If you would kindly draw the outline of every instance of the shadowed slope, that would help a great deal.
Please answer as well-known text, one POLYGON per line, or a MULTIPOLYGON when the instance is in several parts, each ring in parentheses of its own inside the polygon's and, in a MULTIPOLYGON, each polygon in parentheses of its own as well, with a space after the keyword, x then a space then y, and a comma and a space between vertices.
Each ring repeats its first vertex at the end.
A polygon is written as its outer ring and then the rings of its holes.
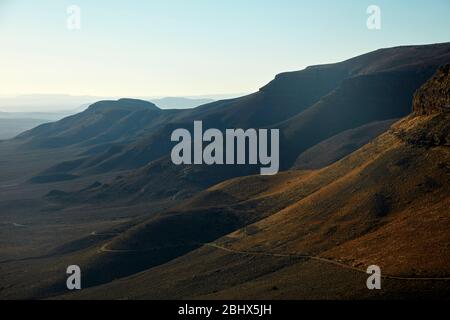
POLYGON ((350 129, 319 143, 318 144, 302 153, 297 159, 293 167, 295 169, 319 169, 327 166, 341 159, 347 155, 355 151, 387 130, 396 120, 386 120, 383 121, 371 123, 355 129, 350 129))
POLYGON ((44 148, 56 148, 68 146, 80 143, 87 145, 109 142, 119 139, 124 140, 131 134, 135 134, 141 129, 143 124, 147 125, 156 119, 161 115, 161 110, 151 103, 145 101, 129 99, 123 99, 116 101, 103 101, 95 103, 82 113, 68 117, 57 122, 42 125, 20 135, 17 140, 25 140, 27 144, 44 148))
MULTIPOLYGON (((119 170, 140 168, 151 162, 169 154, 171 147, 170 136, 173 130, 179 128, 192 128, 194 120, 202 120, 205 130, 212 127, 220 129, 233 128, 257 128, 272 127, 281 129, 282 169, 289 169, 299 155, 320 142, 344 131, 357 128, 372 122, 399 118, 409 114, 413 92, 431 76, 439 66, 450 59, 450 43, 433 45, 400 47, 379 50, 340 63, 310 67, 300 71, 278 74, 275 79, 255 93, 244 97, 214 102, 191 110, 160 110, 158 116, 147 118, 139 113, 135 116, 143 121, 132 121, 135 127, 127 121, 118 129, 110 130, 100 126, 95 127, 106 132, 95 138, 87 137, 88 130, 84 130, 81 136, 74 138, 70 129, 68 136, 62 134, 57 137, 71 143, 79 142, 81 137, 99 153, 88 155, 81 165, 65 173, 80 175, 109 172, 119 170), (97 145, 113 142, 121 144, 105 150, 97 145)), ((236 168, 233 175, 224 175, 225 178, 242 175, 240 169, 236 168)), ((42 141, 40 145, 54 145, 59 140, 42 141)))
MULTIPOLYGON (((224 201, 228 208, 238 200, 241 207, 253 200, 260 205, 250 207, 269 216, 216 241, 218 246, 207 246, 175 260, 132 277, 84 291, 70 297, 154 298, 159 297, 186 298, 190 297, 249 298, 322 298, 407 297, 409 291, 417 297, 435 297, 450 294, 446 282, 428 278, 449 278, 450 262, 447 253, 450 247, 450 217, 448 213, 450 194, 449 142, 450 132, 450 114, 447 107, 450 100, 447 82, 450 76, 448 66, 441 69, 434 78, 417 93, 414 105, 414 114, 394 125, 389 131, 342 160, 322 170, 270 178, 251 177, 232 180, 210 189, 182 207, 197 206, 205 202, 217 208, 222 201, 212 194, 227 194, 224 201), (362 270, 372 264, 380 265, 384 275, 400 277, 384 280, 385 292, 371 293, 365 288, 365 278, 355 269, 362 270), (320 257, 337 262, 334 266, 295 257, 297 255, 320 257), (252 182, 259 187, 254 193, 252 182), (244 190, 242 199, 238 190, 244 190), (281 208, 276 208, 277 198, 281 208)), ((136 229, 136 234, 129 233, 124 244, 131 245, 135 236, 140 246, 143 233, 136 229)), ((118 247, 121 242, 111 242, 118 247)))

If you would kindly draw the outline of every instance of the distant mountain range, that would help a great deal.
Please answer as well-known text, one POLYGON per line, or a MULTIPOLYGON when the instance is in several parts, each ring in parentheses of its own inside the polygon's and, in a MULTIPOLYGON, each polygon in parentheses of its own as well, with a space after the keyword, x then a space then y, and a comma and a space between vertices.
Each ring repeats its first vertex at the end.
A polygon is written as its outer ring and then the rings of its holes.
MULTIPOLYGON (((9 110, 13 112, 0 112, 0 139, 9 139, 14 137, 23 132, 42 124, 60 120, 71 115, 81 112, 87 109, 91 103, 86 103, 86 101, 94 101, 100 99, 95 97, 77 97, 58 95, 27 95, 10 98, 4 98, 0 97, 0 109, 9 110), (46 112, 39 112, 39 110, 47 110, 46 112), (17 111, 22 109, 22 113, 17 111), (51 112, 49 110, 55 110, 51 112)), ((187 109, 196 107, 204 104, 213 102, 213 99, 205 98, 166 97, 157 99, 148 99, 163 109, 187 109)))
POLYGON ((88 105, 103 98, 102 97, 86 96, 78 96, 54 94, 31 94, 27 95, 5 96, 0 96, 0 111, 15 113, 19 112, 30 113, 65 113, 74 111, 75 113, 80 106, 88 104, 88 105))
POLYGON ((119 276, 147 268, 143 273, 83 291, 67 298, 105 298, 156 299, 160 298, 291 299, 332 298, 336 299, 444 297, 448 295, 449 260, 446 253, 450 243, 448 207, 450 203, 450 150, 450 63, 441 69, 415 95, 412 114, 396 123, 385 133, 342 160, 322 170, 287 172, 271 178, 257 176, 238 178, 215 186, 180 204, 170 211, 142 223, 115 237, 102 247, 104 252, 86 263, 92 279, 100 273, 100 267, 111 271, 117 264, 123 268, 114 275, 119 276), (365 267, 378 264, 386 277, 383 281, 384 291, 378 295, 365 287, 365 267), (197 250, 183 248, 188 254, 174 250, 174 254, 182 257, 150 269, 165 248, 176 248, 191 243, 197 250), (129 252, 126 256, 119 252, 129 252))
MULTIPOLYGON (((2 112, 9 113, 45 113, 72 114, 84 111, 89 105, 97 101, 108 99, 107 97, 83 96, 60 95, 54 94, 36 94, 34 95, 0 96, 0 117, 2 112)), ((182 109, 193 108, 208 103, 213 102, 215 98, 203 97, 188 97, 165 97, 161 98, 143 97, 139 99, 153 102, 163 109, 182 109)))
POLYGON ((107 100, 95 102, 82 112, 28 131, 11 140, 0 142, 0 152, 5 155, 0 161, 0 211, 4 212, 2 230, 7 237, 1 250, 4 265, 21 275, 5 274, 1 297, 59 298, 170 299, 233 298, 256 299, 307 299, 342 298, 349 299, 447 297, 450 262, 446 254, 449 248, 450 152, 450 43, 422 46, 406 46, 378 50, 340 63, 310 67, 300 71, 281 74, 257 92, 246 96, 212 102, 190 109, 161 109, 155 103, 136 99, 107 100), (205 128, 278 128, 281 133, 280 147, 282 172, 272 177, 260 176, 254 166, 175 166, 170 159, 170 134, 177 128, 191 128, 194 120, 202 120, 205 128), (65 290, 65 267, 74 261, 83 269, 83 291, 69 294, 65 290), (383 269, 383 293, 368 291, 366 285, 366 267, 375 264, 383 269), (30 280, 41 279, 31 287, 30 280), (27 226, 22 231, 16 224, 27 226))
MULTIPOLYGON (((39 127, 21 135, 17 141, 31 147, 45 148, 80 147, 80 157, 69 163, 63 163, 45 171, 37 181, 53 180, 52 175, 64 177, 68 174, 81 176, 120 170, 143 169, 118 183, 136 196, 134 189, 148 190, 151 198, 158 189, 158 177, 152 168, 163 165, 168 168, 163 174, 173 171, 173 178, 181 175, 186 168, 171 166, 167 157, 173 145, 170 141, 170 133, 177 128, 190 128, 194 120, 202 120, 205 128, 281 128, 281 164, 283 169, 288 169, 300 162, 297 158, 310 148, 348 130, 354 130, 371 123, 373 128, 377 126, 376 121, 383 128, 384 121, 397 119, 410 113, 413 94, 435 71, 438 67, 450 59, 450 44, 401 47, 380 50, 336 64, 311 67, 301 71, 281 74, 258 92, 241 98, 218 101, 188 110, 162 110, 145 101, 125 99, 117 101, 103 101, 94 104, 84 112, 55 123, 39 127), (146 172, 151 172, 151 177, 147 176, 146 172)), ((214 168, 214 175, 208 174, 210 167, 192 169, 204 172, 207 179, 180 182, 193 192, 226 179, 255 172, 252 167, 214 168)), ((383 130, 362 130, 357 142, 346 143, 331 161, 338 160, 368 142, 383 130)), ((317 160, 308 159, 309 167, 318 168, 331 162, 321 160, 322 152, 317 160)), ((118 190, 116 185, 111 185, 111 194, 127 195, 124 190, 118 190)), ((101 193, 109 193, 103 187, 101 193)), ((171 195, 173 190, 165 190, 171 195)), ((177 184, 174 189, 181 189, 177 184)))

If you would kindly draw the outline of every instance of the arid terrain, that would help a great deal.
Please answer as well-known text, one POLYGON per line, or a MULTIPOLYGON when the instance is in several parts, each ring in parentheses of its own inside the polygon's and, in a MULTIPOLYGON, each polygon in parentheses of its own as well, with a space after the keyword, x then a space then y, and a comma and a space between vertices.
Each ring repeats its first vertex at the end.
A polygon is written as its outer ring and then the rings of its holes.
POLYGON ((435 45, 399 47, 379 50, 340 63, 310 67, 300 71, 281 74, 257 92, 240 98, 217 101, 191 109, 163 110, 149 102, 132 99, 97 102, 81 113, 30 130, 13 139, 0 141, 0 299, 405 299, 450 297, 450 50, 450 43, 435 45), (260 176, 256 166, 174 165, 170 159, 170 133, 177 128, 191 128, 194 120, 201 120, 207 128, 279 128, 281 133, 280 150, 281 172, 273 176, 260 176), (83 290, 70 293, 66 287, 66 267, 79 264, 82 271, 83 290), (382 290, 368 290, 366 269, 371 265, 379 265, 382 271, 382 290))

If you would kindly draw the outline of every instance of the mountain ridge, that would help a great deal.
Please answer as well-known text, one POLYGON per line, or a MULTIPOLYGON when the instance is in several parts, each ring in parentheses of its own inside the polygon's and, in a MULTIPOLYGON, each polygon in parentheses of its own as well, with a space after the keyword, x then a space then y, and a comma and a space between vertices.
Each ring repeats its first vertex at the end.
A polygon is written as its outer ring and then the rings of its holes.
MULTIPOLYGON (((450 158, 450 152, 446 143, 425 145, 411 139, 417 135, 432 136, 443 131, 449 136, 450 114, 446 104, 450 96, 447 85, 444 91, 437 84, 446 83, 450 77, 446 66, 439 69, 434 77, 417 91, 414 101, 417 110, 426 110, 432 114, 413 113, 394 124, 389 130, 347 157, 323 169, 291 173, 286 172, 274 177, 253 176, 236 178, 206 190, 195 199, 178 205, 178 215, 184 215, 183 224, 195 229, 196 218, 188 218, 208 208, 240 209, 239 215, 257 218, 256 222, 247 221, 246 225, 215 240, 212 245, 204 245, 168 262, 117 281, 87 289, 82 292, 63 296, 70 299, 100 297, 123 298, 125 291, 127 297, 135 299, 149 299, 158 297, 235 299, 241 297, 256 299, 278 298, 345 297, 349 299, 404 296, 408 292, 415 297, 448 296, 448 288, 443 280, 448 278, 449 259, 446 253, 450 247, 449 229, 450 218, 446 212, 450 199, 450 167, 444 162, 450 158), (380 266, 383 273, 395 279, 384 278, 385 296, 367 290, 366 279, 351 271, 341 270, 340 265, 359 270, 374 264, 380 266), (335 263, 335 267, 330 269, 319 262, 308 259, 294 259, 295 255, 315 256, 335 263), (339 281, 343 277, 347 281, 345 285, 339 281), (156 289, 150 283, 157 284, 156 289)), ((144 223, 142 228, 135 228, 109 242, 108 248, 126 250, 152 247, 154 238, 147 226, 164 221, 157 217, 144 223)), ((170 232, 175 238, 184 234, 180 228, 172 227, 170 232)), ((120 256, 112 250, 109 254, 109 259, 120 261, 120 256)))
MULTIPOLYGON (((93 198, 104 197, 108 193, 113 194, 120 190, 119 184, 126 185, 128 190, 155 190, 160 188, 151 181, 158 181, 157 174, 148 168, 159 166, 151 162, 166 161, 164 167, 173 172, 169 176, 182 178, 185 168, 172 166, 167 158, 173 144, 169 141, 171 132, 178 128, 191 128, 194 120, 202 120, 205 128, 215 128, 222 129, 236 127, 244 128, 261 126, 281 129, 280 154, 282 171, 291 168, 301 154, 318 144, 343 132, 361 127, 372 122, 381 122, 403 117, 410 113, 414 92, 435 72, 442 60, 450 60, 450 43, 437 45, 402 47, 380 50, 347 60, 343 62, 305 70, 281 74, 258 92, 241 98, 215 102, 190 110, 176 111, 170 114, 163 110, 162 114, 147 131, 139 131, 142 135, 130 135, 130 142, 123 141, 120 148, 114 147, 90 158, 82 160, 78 166, 64 173, 80 175, 100 173, 118 170, 138 170, 139 174, 131 173, 127 182, 125 177, 119 182, 113 184, 110 191, 104 188, 99 191, 105 195, 94 194, 93 198), (145 172, 152 172, 152 177, 148 176, 145 172)), ((181 193, 188 195, 212 184, 237 176, 255 173, 254 169, 237 167, 232 170, 221 168, 214 170, 204 167, 195 169, 198 175, 205 177, 213 170, 217 179, 206 179, 194 185, 181 179, 178 186, 174 185, 181 193)), ((370 133, 359 139, 359 147, 374 138, 370 133)), ((344 157, 357 148, 341 148, 339 158, 344 157)), ((309 160, 322 165, 321 160, 309 160)), ((148 201, 153 195, 144 198, 148 201)))
MULTIPOLYGON (((128 106, 85 113, 39 129, 59 139, 71 138, 68 146, 46 145, 46 140, 30 136, 0 143, 0 148, 11 148, 0 168, 11 166, 23 177, 31 173, 38 158, 40 171, 47 162, 55 165, 44 172, 43 185, 19 182, 11 173, 2 188, 0 206, 5 213, 1 236, 9 245, 1 250, 8 257, 1 265, 17 271, 6 275, 2 296, 10 297, 148 299, 248 298, 261 299, 342 298, 355 299, 449 296, 448 285, 437 279, 448 278, 448 259, 450 219, 448 215, 450 175, 449 158, 450 113, 448 107, 448 65, 440 68, 423 83, 417 85, 435 66, 442 54, 411 67, 409 60, 396 66, 402 70, 359 75, 341 82, 323 97, 311 88, 296 90, 297 85, 313 77, 317 84, 323 76, 314 72, 291 75, 302 79, 288 87, 276 83, 259 94, 213 103, 193 110, 161 111, 128 106), (267 102, 287 89, 292 97, 309 93, 300 100, 314 105, 296 109, 295 99, 285 98, 290 111, 305 109, 281 122, 285 135, 283 145, 289 144, 293 161, 302 157, 294 150, 313 150, 334 143, 339 145, 322 159, 311 156, 308 161, 318 166, 311 170, 286 170, 270 177, 255 175, 252 167, 174 166, 165 150, 171 150, 166 138, 175 127, 188 126, 201 115, 207 126, 245 125, 261 100, 267 102), (366 285, 367 276, 359 271, 372 264, 380 265, 383 274, 410 280, 383 279, 384 293, 368 292, 366 285), (82 268, 84 290, 74 293, 65 292, 66 268, 75 261, 82 268), (17 141, 44 143, 29 150, 15 149, 17 141), (408 113, 389 127, 390 117, 408 113), (71 178, 76 174, 81 175, 71 181, 54 181, 59 177, 71 178), (250 111, 239 120, 238 109, 250 111), (128 127, 141 118, 146 124, 128 127), (85 128, 76 122, 84 117, 87 122, 85 128), (359 145, 344 149, 348 140, 359 145), (231 116, 223 118, 227 110, 231 116)), ((391 68, 392 60, 387 64, 373 60, 374 65, 391 68)), ((275 119, 255 119, 255 123, 278 121, 275 119)), ((421 48, 419 55, 428 56, 429 48, 421 48)), ((330 88, 327 82, 319 91, 330 88)), ((402 60, 395 49, 396 61, 402 60)))

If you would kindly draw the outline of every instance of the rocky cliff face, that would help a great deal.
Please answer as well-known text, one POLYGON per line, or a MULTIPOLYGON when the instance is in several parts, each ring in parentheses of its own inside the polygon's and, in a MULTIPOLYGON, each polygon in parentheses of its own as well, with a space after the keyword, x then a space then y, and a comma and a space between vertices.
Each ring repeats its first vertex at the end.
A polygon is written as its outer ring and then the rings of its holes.
POLYGON ((450 64, 446 64, 445 66, 440 67, 434 76, 415 93, 414 97, 413 108, 414 114, 419 115, 428 115, 450 111, 450 64))
POLYGON ((414 95, 413 108, 413 114, 392 127, 391 131, 395 133, 398 137, 412 145, 430 148, 441 146, 450 146, 450 64, 446 64, 438 69, 434 76, 421 87, 414 95))

